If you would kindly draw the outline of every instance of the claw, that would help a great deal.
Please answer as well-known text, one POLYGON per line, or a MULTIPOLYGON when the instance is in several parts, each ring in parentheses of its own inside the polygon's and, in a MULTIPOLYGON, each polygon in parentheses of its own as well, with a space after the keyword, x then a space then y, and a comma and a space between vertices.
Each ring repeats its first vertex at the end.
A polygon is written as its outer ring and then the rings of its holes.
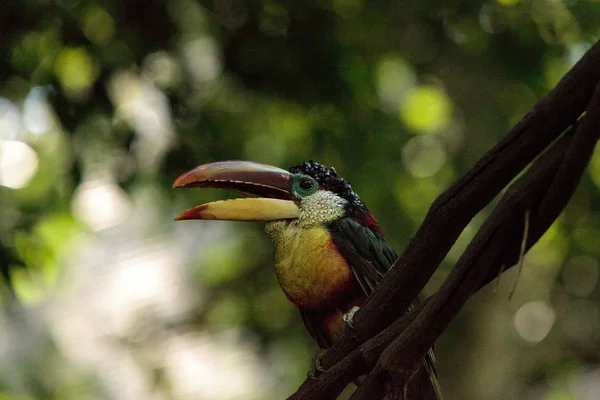
POLYGON ((357 306, 353 306, 348 312, 343 315, 343 320, 349 327, 354 329, 353 320, 354 316, 360 309, 361 308, 357 306))
POLYGON ((325 353, 327 349, 319 349, 314 355, 312 359, 311 366, 307 374, 308 377, 314 379, 319 375, 324 372, 325 372, 325 370, 322 366, 320 361, 322 357, 325 353))

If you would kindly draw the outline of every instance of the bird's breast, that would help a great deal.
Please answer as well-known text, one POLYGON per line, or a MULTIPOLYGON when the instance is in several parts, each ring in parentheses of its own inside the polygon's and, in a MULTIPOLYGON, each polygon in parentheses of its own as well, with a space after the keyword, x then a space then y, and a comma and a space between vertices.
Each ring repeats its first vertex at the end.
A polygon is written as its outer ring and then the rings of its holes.
POLYGON ((267 232, 274 240, 276 247, 276 256, 275 271, 280 284, 287 297, 295 304, 300 307, 313 309, 337 306, 353 295, 356 290, 356 284, 352 271, 333 243, 330 233, 322 226, 303 227, 293 223, 279 221, 268 224, 267 232))

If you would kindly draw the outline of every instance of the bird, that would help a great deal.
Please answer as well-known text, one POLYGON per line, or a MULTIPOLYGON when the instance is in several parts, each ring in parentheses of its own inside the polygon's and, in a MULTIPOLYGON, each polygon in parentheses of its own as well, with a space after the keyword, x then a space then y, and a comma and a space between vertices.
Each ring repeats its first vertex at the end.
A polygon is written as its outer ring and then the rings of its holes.
MULTIPOLYGON (((292 167, 287 170, 261 163, 235 160, 208 163, 181 174, 173 183, 172 188, 222 188, 238 193, 244 197, 199 205, 179 214, 175 220, 209 220, 254 221, 265 223, 265 231, 275 244, 275 274, 285 295, 299 310, 304 324, 321 349, 327 349, 340 337, 347 324, 352 324, 353 315, 381 281, 398 257, 386 239, 378 222, 346 180, 340 177, 335 169, 311 160, 292 167)), ((404 400, 441 400, 441 393, 436 374, 433 350, 428 350, 412 380, 396 398, 404 400)), ((318 357, 314 362, 319 366, 318 357)))

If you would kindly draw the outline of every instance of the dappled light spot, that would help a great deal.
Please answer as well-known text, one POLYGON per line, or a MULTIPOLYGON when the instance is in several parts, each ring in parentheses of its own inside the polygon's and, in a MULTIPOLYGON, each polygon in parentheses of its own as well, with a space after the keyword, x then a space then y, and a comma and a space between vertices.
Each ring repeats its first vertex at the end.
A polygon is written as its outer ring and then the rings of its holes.
POLYGON ((133 149, 138 161, 138 168, 146 172, 154 170, 159 166, 165 153, 172 146, 174 133, 172 125, 171 109, 165 94, 145 79, 135 74, 128 72, 121 72, 116 74, 110 79, 109 90, 109 96, 117 111, 117 119, 125 120, 136 131, 137 139, 133 145, 133 149))
POLYGON ((403 123, 412 130, 417 133, 425 133, 438 131, 446 125, 450 121, 451 115, 451 101, 442 89, 431 85, 419 85, 411 90, 406 96, 400 107, 400 116, 403 123))
POLYGON ((97 77, 97 71, 94 62, 88 52, 83 48, 65 48, 59 53, 54 66, 54 71, 66 95, 73 99, 78 99, 84 96, 94 83, 97 77))
POLYGON ((402 160, 407 170, 416 178, 422 178, 431 176, 435 174, 442 168, 446 161, 446 151, 442 142, 438 137, 431 135, 412 137, 402 148, 402 160))
POLYGON ((230 330, 213 337, 197 334, 188 334, 176 336, 168 340, 164 362, 172 380, 174 395, 181 399, 192 398, 202 398, 218 400, 233 399, 243 399, 269 398, 267 389, 273 385, 273 378, 266 374, 261 361, 256 352, 251 341, 244 339, 242 335, 234 330, 230 330))
POLYGON ((407 92, 416 84, 416 75, 411 65, 400 56, 387 56, 380 60, 376 68, 376 83, 378 96, 383 107, 391 111, 396 111, 407 92))
POLYGON ((14 239, 14 246, 19 258, 30 268, 24 269, 16 269, 12 279, 17 297, 23 303, 29 305, 36 305, 42 303, 59 288, 64 270, 64 257, 70 256, 72 249, 76 247, 77 240, 80 235, 79 227, 68 214, 55 214, 38 221, 30 232, 22 231, 17 232, 14 239))
POLYGON ((572 258, 566 262, 562 272, 562 279, 565 289, 571 294, 580 297, 587 297, 591 295, 597 285, 599 274, 599 269, 598 262, 594 259, 588 256, 578 256, 572 258))
POLYGON ((77 218, 85 223, 93 230, 98 231, 117 225, 125 220, 130 211, 131 205, 127 195, 119 186, 111 182, 97 181, 89 181, 81 184, 74 193, 72 207, 73 213, 77 218))
POLYGON ((543 301, 532 301, 521 306, 514 316, 513 323, 515 329, 519 336, 525 341, 532 343, 537 343, 543 340, 549 333, 555 321, 556 316, 554 310, 543 301))
MULTIPOLYGON (((530 250, 527 254, 527 259, 535 264, 540 265, 553 266, 552 271, 559 266, 562 263, 566 253, 567 248, 566 244, 568 240, 565 236, 564 231, 561 227, 560 220, 553 223, 537 242, 530 250)), ((550 271, 550 269, 546 269, 543 271, 550 271)))
POLYGON ((145 58, 142 64, 142 74, 157 86, 163 88, 171 88, 179 84, 181 71, 177 60, 167 52, 162 51, 150 54, 145 58))
POLYGON ((33 306, 41 304, 49 296, 52 291, 52 288, 56 282, 57 274, 49 276, 43 272, 32 270, 34 271, 28 270, 18 269, 14 271, 13 280, 14 289, 19 301, 28 306, 33 306))
POLYGON ((456 43, 461 45, 473 41, 474 35, 474 28, 481 29, 478 25, 473 24, 469 24, 469 21, 461 20, 454 20, 449 14, 444 20, 444 29, 447 36, 456 43))
POLYGON ((543 70, 545 80, 545 84, 547 88, 551 88, 555 86, 569 69, 569 66, 566 59, 563 57, 557 57, 551 56, 544 59, 543 70))
POLYGON ((86 37, 92 42, 99 45, 104 45, 110 42, 115 34, 115 20, 103 9, 96 6, 91 6, 85 13, 83 19, 83 31, 86 37))
POLYGON ((567 59, 570 68, 577 63, 591 47, 591 43, 584 41, 580 41, 582 42, 578 42, 568 45, 568 52, 567 59))
POLYGON ((0 139, 11 140, 15 139, 18 137, 21 127, 20 116, 20 112, 17 106, 7 99, 0 97, 0 139))
MULTIPOLYGON (((600 370, 597 366, 591 370, 589 367, 584 369, 577 375, 572 378, 569 386, 570 386, 571 397, 565 400, 597 400, 600 392, 600 370)), ((547 399, 551 400, 555 399, 547 399)))
POLYGON ((37 171, 39 162, 37 154, 30 146, 23 142, 10 140, 0 140, 0 185, 15 189, 26 187, 37 171))
POLYGON ((184 45, 184 60, 187 64, 187 68, 197 83, 214 80, 221 74, 222 66, 219 47, 213 39, 208 37, 203 37, 191 41, 184 45))
POLYGON ((537 23, 540 37, 546 42, 553 44, 570 42, 577 38, 579 31, 578 23, 569 10, 568 6, 563 1, 549 0, 536 0, 531 3, 532 6, 531 11, 533 21, 537 23))
POLYGON ((137 318, 135 310, 151 307, 153 315, 173 317, 183 312, 186 292, 181 286, 181 279, 178 264, 180 260, 171 247, 162 243, 153 243, 148 245, 122 251, 114 257, 114 272, 107 277, 103 286, 96 289, 101 293, 99 297, 99 305, 106 318, 105 332, 111 334, 122 334, 126 332, 137 318))
POLYGON ((40 87, 33 87, 24 101, 22 118, 24 127, 30 132, 36 135, 40 135, 50 130, 53 125, 53 119, 50 108, 47 102, 45 90, 40 87))

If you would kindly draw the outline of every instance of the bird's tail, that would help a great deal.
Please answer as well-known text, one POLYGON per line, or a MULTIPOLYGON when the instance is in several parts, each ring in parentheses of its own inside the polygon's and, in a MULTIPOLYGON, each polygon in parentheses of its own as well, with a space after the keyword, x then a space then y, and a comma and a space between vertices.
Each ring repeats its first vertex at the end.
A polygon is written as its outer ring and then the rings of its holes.
POLYGON ((443 400, 441 390, 434 367, 429 357, 426 357, 415 373, 402 385, 390 387, 386 399, 393 400, 443 400))
POLYGON ((419 377, 419 384, 423 393, 422 397, 417 397, 415 400, 419 399, 424 400, 443 400, 441 388, 437 379, 437 375, 435 370, 429 362, 425 361, 423 364, 422 373, 423 376, 419 377))

